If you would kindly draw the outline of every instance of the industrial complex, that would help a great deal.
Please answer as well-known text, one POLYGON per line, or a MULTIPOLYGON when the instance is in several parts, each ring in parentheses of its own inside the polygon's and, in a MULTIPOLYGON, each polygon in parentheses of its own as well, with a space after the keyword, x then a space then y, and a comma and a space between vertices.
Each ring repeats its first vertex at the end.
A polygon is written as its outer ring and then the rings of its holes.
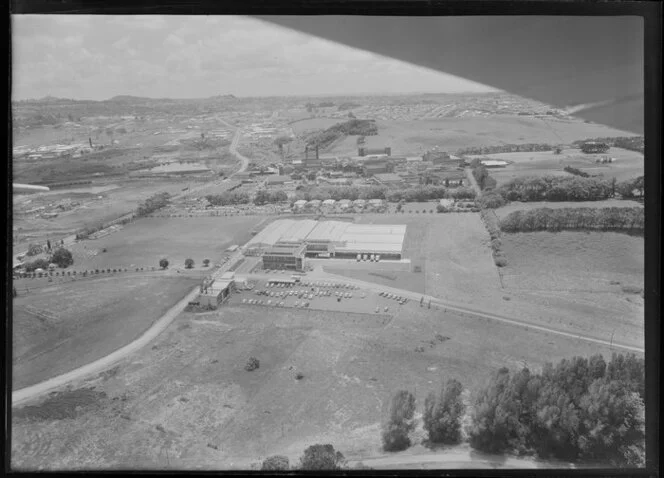
POLYGON ((245 254, 255 256, 262 255, 264 268, 269 269, 284 269, 301 270, 304 265, 304 257, 351 258, 370 256, 391 260, 401 260, 403 244, 406 232, 406 225, 396 225, 356 224, 351 222, 283 219, 275 221, 253 237, 244 247, 245 254))

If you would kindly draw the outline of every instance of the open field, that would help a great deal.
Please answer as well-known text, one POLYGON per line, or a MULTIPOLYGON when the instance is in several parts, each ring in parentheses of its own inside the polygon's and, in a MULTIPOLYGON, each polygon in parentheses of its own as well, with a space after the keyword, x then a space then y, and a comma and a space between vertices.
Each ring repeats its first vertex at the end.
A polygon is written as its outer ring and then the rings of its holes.
POLYGON ((240 216, 236 217, 158 218, 143 218, 127 225, 121 230, 96 240, 79 241, 70 248, 75 259, 74 268, 90 269, 108 267, 157 266, 160 259, 165 257, 169 260, 171 268, 184 268, 184 261, 188 258, 194 259, 196 268, 202 268, 202 261, 207 258, 213 263, 219 260, 226 248, 233 244, 244 244, 251 236, 250 230, 266 219, 259 216, 240 216), (108 252, 101 252, 105 247, 108 252))
POLYGON ((643 299, 639 292, 644 287, 644 238, 613 232, 578 232, 564 231, 559 233, 546 232, 503 234, 502 238, 503 248, 508 264, 502 271, 502 281, 505 287, 505 292, 532 304, 533 315, 546 314, 547 310, 554 310, 562 317, 549 323, 560 324, 569 320, 570 326, 589 332, 594 330, 608 336, 613 332, 625 343, 643 344, 644 322, 643 299), (569 319, 563 319, 565 313, 569 319))
MULTIPOLYGON (((580 354, 578 341, 423 308, 411 302, 396 316, 278 309, 265 313, 265 307, 231 306, 210 313, 181 315, 153 344, 118 364, 113 370, 73 387, 95 387, 94 392, 73 392, 55 397, 41 406, 13 411, 12 462, 17 467, 29 469, 170 468, 214 469, 245 468, 270 454, 286 454, 293 462, 310 443, 331 443, 351 460, 380 454, 380 423, 390 396, 399 388, 411 389, 417 396, 419 410, 426 392, 437 389, 442 379, 456 377, 473 393, 498 366, 527 366, 535 370, 545 362, 580 354), (252 373, 242 369, 250 355, 260 359, 260 368, 252 373), (56 419, 69 411, 73 400, 79 400, 80 409, 68 420, 56 419), (435 340, 436 333, 450 338, 442 342, 435 340), (424 346, 424 352, 415 352, 416 346, 424 346), (296 381, 297 371, 305 376, 296 381)), ((583 344, 583 356, 598 352, 608 356, 611 352, 603 347, 583 344)))
POLYGON ((502 207, 495 209, 495 212, 501 220, 514 211, 526 211, 543 208, 555 209, 568 208, 581 208, 588 207, 599 208, 618 207, 622 208, 629 207, 643 207, 643 204, 634 200, 629 200, 610 199, 599 201, 562 201, 548 202, 544 201, 540 202, 521 202, 517 201, 511 202, 502 207))
POLYGON ((13 389, 20 389, 74 369, 110 353, 141 335, 149 326, 200 281, 190 277, 153 277, 125 275, 117 277, 79 280, 44 288, 37 294, 21 296, 13 300, 13 389))
MULTIPOLYGON (((490 117, 444 118, 433 120, 411 121, 377 121, 379 135, 366 137, 366 146, 378 148, 391 146, 393 155, 410 155, 421 154, 432 147, 437 146, 446 151, 453 152, 460 148, 518 143, 547 143, 551 144, 570 143, 577 140, 595 137, 624 136, 634 135, 597 124, 589 124, 577 119, 548 119, 521 116, 495 115, 490 117)), ((357 154, 356 136, 349 136, 345 140, 334 144, 329 152, 340 154, 357 154)))
POLYGON ((564 149, 558 156, 551 151, 536 152, 504 153, 484 155, 470 155, 469 158, 477 157, 498 160, 505 160, 511 162, 505 168, 490 168, 490 173, 500 185, 515 177, 530 176, 557 175, 566 176, 571 175, 563 170, 568 166, 582 170, 592 176, 599 176, 609 179, 614 177, 619 181, 631 179, 644 174, 644 156, 640 153, 619 148, 610 148, 606 154, 585 154, 577 149, 564 149), (596 164, 595 160, 608 156, 615 158, 614 163, 596 164))

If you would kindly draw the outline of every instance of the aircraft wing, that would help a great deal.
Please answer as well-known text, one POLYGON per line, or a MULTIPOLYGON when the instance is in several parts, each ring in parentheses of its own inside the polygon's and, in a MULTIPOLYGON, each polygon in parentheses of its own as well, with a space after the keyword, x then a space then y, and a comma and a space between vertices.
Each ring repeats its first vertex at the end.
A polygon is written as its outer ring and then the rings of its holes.
POLYGON ((581 118, 639 134, 644 132, 644 19, 636 16, 476 16, 450 17, 328 16, 257 16, 262 20, 347 45, 461 77, 564 109, 581 118))

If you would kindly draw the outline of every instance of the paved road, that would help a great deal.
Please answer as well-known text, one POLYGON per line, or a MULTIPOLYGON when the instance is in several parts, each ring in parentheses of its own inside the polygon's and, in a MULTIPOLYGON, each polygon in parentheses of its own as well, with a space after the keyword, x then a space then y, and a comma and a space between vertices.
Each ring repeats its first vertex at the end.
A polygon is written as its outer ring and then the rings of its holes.
MULTIPOLYGON (((632 352, 645 353, 643 348, 618 343, 614 341, 604 340, 581 334, 572 333, 548 327, 531 322, 504 317, 487 310, 472 308, 466 305, 444 300, 414 292, 350 278, 317 269, 307 274, 307 278, 311 280, 326 280, 349 283, 374 292, 386 291, 419 302, 424 296, 424 303, 428 304, 430 300, 432 306, 480 318, 484 318, 511 325, 540 331, 548 333, 625 350, 632 352)), ((257 274, 240 275, 248 278, 271 279, 279 277, 291 277, 286 274, 257 274)))
MULTIPOLYGON (((142 348, 164 331, 185 308, 189 302, 195 299, 199 293, 199 285, 188 293, 185 297, 172 307, 147 330, 141 337, 108 355, 72 371, 37 384, 12 392, 12 406, 16 406, 76 380, 104 371, 120 360, 142 348)), ((218 270, 214 272, 212 276, 217 277, 228 269, 240 253, 235 253, 228 262, 220 266, 218 270)))

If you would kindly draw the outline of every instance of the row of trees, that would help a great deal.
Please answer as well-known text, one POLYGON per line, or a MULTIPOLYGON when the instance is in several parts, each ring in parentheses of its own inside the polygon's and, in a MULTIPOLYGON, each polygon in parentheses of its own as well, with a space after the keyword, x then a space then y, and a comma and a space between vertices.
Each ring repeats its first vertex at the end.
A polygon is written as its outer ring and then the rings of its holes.
POLYGON ((555 366, 547 363, 541 373, 532 373, 526 368, 513 374, 506 368, 500 369, 477 395, 469 433, 469 444, 477 450, 493 453, 534 453, 543 458, 550 457, 567 460, 593 460, 617 466, 644 466, 644 460, 644 360, 631 354, 613 356, 608 365, 600 354, 589 358, 574 357, 570 360, 564 359, 555 366))
POLYGON ((206 195, 205 197, 209 203, 215 206, 223 206, 230 205, 247 204, 251 202, 251 198, 249 194, 245 192, 235 191, 227 191, 223 193, 215 195, 206 195))
POLYGON ((495 188, 497 183, 495 179, 491 177, 487 168, 481 163, 480 159, 476 158, 471 161, 470 166, 472 169, 472 173, 474 177, 477 182, 480 189, 484 191, 486 189, 491 189, 495 188))
POLYGON ((500 221, 500 227, 503 232, 513 233, 518 232, 576 230, 600 230, 604 231, 613 230, 635 232, 643 232, 645 224, 645 212, 643 207, 611 207, 607 208, 563 208, 557 209, 541 208, 525 211, 514 211, 500 221))
POLYGON ((138 207, 137 212, 137 216, 145 216, 150 214, 168 205, 169 203, 170 196, 168 192, 160 192, 162 193, 157 193, 152 196, 148 198, 138 207))
POLYGON ((374 120, 367 120, 351 119, 345 122, 334 125, 321 132, 315 133, 307 139, 308 146, 317 146, 322 149, 328 146, 341 137, 354 135, 365 136, 373 136, 378 134, 378 129, 374 120))
POLYGON ((643 136, 635 136, 633 137, 602 137, 576 141, 572 144, 576 147, 581 148, 584 143, 592 142, 603 143, 608 144, 606 145, 639 152, 643 154, 645 145, 643 136))
POLYGON ((329 444, 318 444, 307 447, 299 461, 299 466, 295 466, 291 467, 288 457, 281 455, 270 456, 263 461, 261 467, 261 471, 283 471, 301 469, 301 470, 316 471, 328 470, 337 471, 346 468, 346 459, 342 453, 334 449, 333 445, 329 444))
POLYGON ((510 144, 487 146, 480 146, 463 148, 456 151, 456 155, 479 155, 505 153, 522 152, 550 151, 554 148, 548 144, 543 144, 529 143, 527 144, 510 144))
POLYGON ((448 198, 460 200, 461 199, 475 199, 475 193, 472 189, 460 187, 448 189, 442 186, 419 186, 401 189, 391 189, 379 186, 365 187, 358 187, 349 186, 345 187, 318 187, 299 192, 298 195, 301 199, 309 200, 320 199, 318 200, 332 199, 337 200, 346 199, 350 200, 363 199, 367 200, 372 199, 382 199, 392 202, 424 202, 430 200, 448 198))
POLYGON ((608 199, 613 196, 616 191, 616 181, 595 178, 565 177, 548 175, 541 177, 521 177, 513 178, 496 190, 508 201, 591 201, 608 199))

